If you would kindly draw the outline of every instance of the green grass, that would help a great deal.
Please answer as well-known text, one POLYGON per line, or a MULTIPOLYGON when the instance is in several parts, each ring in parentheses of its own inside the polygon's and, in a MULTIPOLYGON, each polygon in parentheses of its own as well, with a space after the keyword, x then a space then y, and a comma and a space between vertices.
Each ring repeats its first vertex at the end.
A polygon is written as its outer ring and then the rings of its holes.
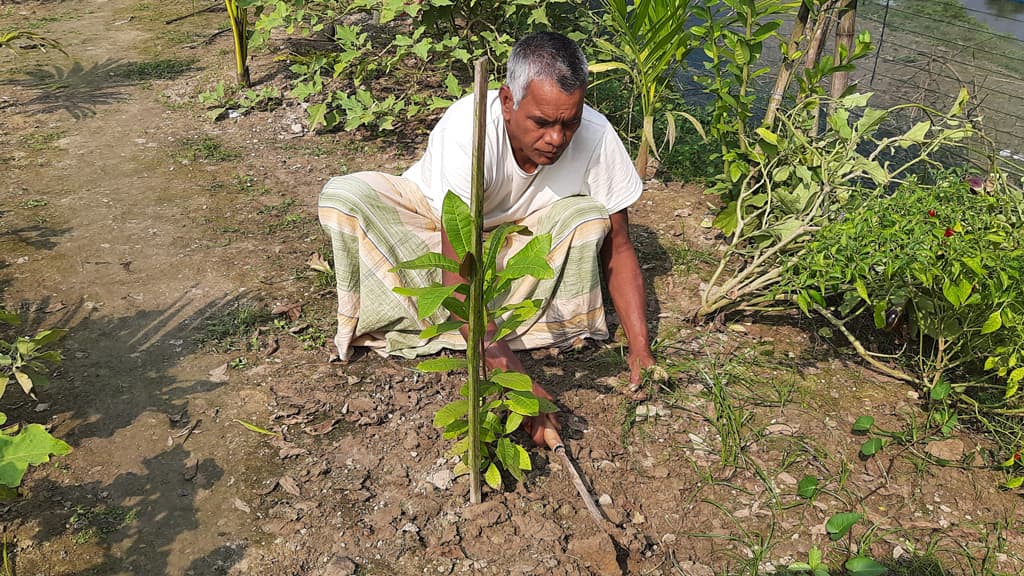
POLYGON ((87 508, 78 506, 68 523, 69 527, 75 531, 71 539, 78 544, 83 544, 119 530, 129 525, 135 521, 137 516, 137 508, 117 506, 100 506, 93 508, 87 508))
POLYGON ((213 315, 206 320, 199 334, 193 338, 196 344, 220 350, 236 350, 245 349, 247 341, 258 327, 269 322, 272 318, 271 311, 264 306, 249 303, 240 303, 228 309, 213 315))
POLYGON ((60 131, 50 131, 31 134, 24 138, 24 142, 27 147, 34 151, 43 151, 56 149, 55 143, 59 140, 64 137, 64 133, 60 131))
POLYGON ((187 138, 181 141, 178 153, 175 155, 175 159, 182 162, 222 162, 236 159, 240 157, 240 153, 224 146, 214 136, 206 136, 187 138))
POLYGON ((115 72, 116 76, 127 80, 141 82, 145 81, 174 79, 192 70, 196 61, 192 59, 179 59, 171 58, 137 62, 130 62, 118 67, 115 72))

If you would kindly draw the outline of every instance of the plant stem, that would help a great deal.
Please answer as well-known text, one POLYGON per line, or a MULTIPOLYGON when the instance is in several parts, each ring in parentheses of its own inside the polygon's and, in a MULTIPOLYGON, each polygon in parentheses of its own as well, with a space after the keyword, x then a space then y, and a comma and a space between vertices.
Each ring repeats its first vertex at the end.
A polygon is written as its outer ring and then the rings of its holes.
POLYGON ((903 381, 915 384, 922 384, 919 380, 909 375, 902 371, 894 369, 873 358, 858 339, 847 329, 844 323, 833 315, 826 309, 815 303, 811 302, 812 309, 824 318, 844 335, 854 348, 862 359, 868 363, 871 367, 884 374, 903 381))
POLYGON ((469 407, 467 416, 468 424, 470 487, 470 501, 474 504, 481 503, 480 414, 480 384, 481 369, 484 359, 485 313, 483 302, 483 245, 482 236, 483 214, 484 161, 487 97, 488 58, 484 57, 475 61, 474 90, 474 122, 470 208, 474 221, 471 248, 466 257, 471 264, 469 274, 469 315, 467 348, 469 407))

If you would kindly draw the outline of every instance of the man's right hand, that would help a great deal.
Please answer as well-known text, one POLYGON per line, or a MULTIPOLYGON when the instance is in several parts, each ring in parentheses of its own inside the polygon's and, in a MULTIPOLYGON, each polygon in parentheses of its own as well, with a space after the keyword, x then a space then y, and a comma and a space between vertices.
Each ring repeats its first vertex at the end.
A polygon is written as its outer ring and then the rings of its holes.
MULTIPOLYGON (((505 342, 500 341, 489 345, 485 351, 485 363, 490 370, 499 369, 507 371, 513 371, 525 374, 525 369, 516 354, 508 346, 505 342)), ((547 446, 544 436, 546 429, 551 428, 557 432, 559 428, 558 418, 555 413, 542 413, 537 416, 524 418, 522 427, 531 437, 537 446, 547 446)), ((554 403, 554 399, 547 391, 537 384, 533 383, 533 392, 536 397, 545 399, 554 403)))

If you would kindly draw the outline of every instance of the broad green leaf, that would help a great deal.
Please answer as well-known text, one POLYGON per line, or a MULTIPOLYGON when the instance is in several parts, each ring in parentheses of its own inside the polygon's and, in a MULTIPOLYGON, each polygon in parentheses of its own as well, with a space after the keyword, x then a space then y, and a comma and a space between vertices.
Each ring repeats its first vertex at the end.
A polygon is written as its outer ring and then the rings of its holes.
POLYGON ((412 297, 416 299, 418 315, 418 319, 422 320, 434 314, 444 301, 455 292, 457 285, 448 286, 438 285, 418 288, 396 287, 392 290, 397 294, 412 297))
POLYGON ((844 565, 849 572, 850 576, 879 576, 886 573, 888 569, 874 560, 868 557, 858 556, 847 561, 844 565))
POLYGON ((770 143, 778 146, 778 136, 773 132, 764 127, 760 127, 755 130, 759 136, 770 143))
POLYGON ((1007 400, 1012 397, 1017 393, 1021 379, 1024 378, 1024 367, 1019 367, 1010 372, 1007 382, 1007 388, 1004 396, 1007 400))
POLYGON ((854 432, 865 432, 869 431, 874 424, 874 417, 867 415, 859 416, 854 423, 852 428, 854 432))
POLYGON ((522 225, 511 223, 503 223, 491 232, 485 242, 484 247, 484 273, 489 274, 493 273, 496 263, 498 255, 504 246, 506 238, 512 234, 524 234, 529 235, 530 233, 527 227, 522 225))
POLYGON ((558 406, 551 401, 544 398, 537 397, 539 405, 539 411, 542 413, 554 413, 559 411, 558 406))
POLYGON ((551 234, 543 234, 534 237, 519 251, 509 259, 504 269, 500 274, 501 278, 516 279, 529 275, 537 279, 545 279, 553 277, 554 272, 546 259, 551 250, 551 234))
POLYGON ((622 70, 629 71, 630 69, 628 66, 620 62, 610 61, 606 62, 594 63, 588 65, 588 68, 591 73, 599 73, 611 70, 622 70))
POLYGON ((279 434, 270 430, 261 427, 243 420, 237 419, 233 420, 238 423, 247 429, 254 432, 265 435, 274 436, 279 436, 279 434))
POLYGON ((52 329, 39 332, 32 339, 33 343, 39 348, 43 347, 60 339, 68 332, 66 329, 52 329))
POLYGON ((538 398, 531 393, 512 390, 508 394, 506 399, 509 409, 514 412, 526 416, 534 416, 538 415, 540 408, 540 404, 538 398))
POLYGON ((818 492, 818 479, 812 475, 806 475, 799 481, 797 493, 799 497, 806 499, 812 498, 818 492))
POLYGON ((414 259, 400 263, 391 269, 390 272, 395 272, 399 270, 430 269, 439 269, 454 273, 458 273, 459 263, 439 253, 433 252, 429 252, 414 259))
POLYGON ((830 539, 834 541, 838 540, 848 533, 852 526, 858 522, 864 516, 859 513, 846 512, 848 513, 840 513, 833 516, 826 522, 826 530, 829 535, 830 539))
POLYGON ((996 311, 991 313, 985 322, 981 330, 981 334, 987 334, 995 331, 1002 327, 1001 311, 996 311))
POLYGON ((498 384, 507 389, 528 392, 532 391, 532 381, 528 375, 517 372, 496 372, 490 374, 490 380, 498 384))
POLYGON ((1020 476, 1013 476, 1004 483, 1004 487, 1008 489, 1016 489, 1021 487, 1024 483, 1024 477, 1020 476))
MULTIPOLYGON (((1 426, 7 422, 7 417, 5 413, 0 412, 0 426, 1 426)), ((1 397, 3 395, 1 394, 0 394, 1 397)))
POLYGON ((940 401, 945 399, 951 391, 951 385, 946 380, 940 380, 937 384, 930 389, 930 399, 934 401, 940 401))
POLYGON ((900 146, 903 148, 907 148, 913 144, 918 144, 922 142, 926 136, 928 131, 931 127, 931 121, 921 121, 915 125, 901 137, 900 146))
POLYGON ((310 130, 314 130, 327 124, 326 120, 327 106, 324 102, 318 104, 312 104, 307 107, 308 122, 310 130))
POLYGON ((457 330, 465 323, 462 321, 452 320, 454 321, 446 321, 439 324, 429 326, 420 332, 419 337, 425 339, 429 339, 441 334, 457 330))
POLYGON ((810 564, 814 567, 820 565, 823 559, 823 554, 821 550, 817 546, 813 546, 808 553, 808 560, 810 564))
POLYGON ((521 426, 524 416, 515 412, 511 412, 507 415, 504 427, 505 434, 510 434, 516 430, 521 426))
POLYGON ((473 222, 469 207, 461 198, 452 191, 448 191, 443 199, 442 210, 442 224, 445 232, 459 260, 463 259, 472 246, 473 222))
POLYGON ((0 322, 5 323, 12 326, 19 326, 21 322, 19 314, 12 313, 2 309, 0 309, 0 322))
POLYGON ((507 438, 503 437, 498 439, 495 448, 495 453, 505 469, 511 471, 514 469, 518 471, 520 467, 518 462, 519 454, 514 448, 511 441, 507 438))
POLYGON ((416 366, 417 370, 424 372, 444 372, 467 368, 467 361, 463 358, 433 358, 421 362, 416 366))
POLYGON ((866 303, 871 304, 871 300, 868 294, 867 289, 862 279, 858 278, 854 282, 854 286, 858 294, 866 303))
POLYGON ((863 443, 859 452, 865 456, 871 456, 875 454, 883 447, 884 443, 882 439, 878 438, 871 438, 863 443))
POLYGON ((465 418, 461 418, 452 422, 443 428, 442 437, 447 440, 458 438, 466 434, 469 428, 468 420, 465 418))
POLYGON ((885 120, 888 115, 888 110, 868 108, 863 111, 863 116, 855 123, 854 128, 856 132, 860 134, 871 133, 885 120))
POLYGON ((519 456, 518 459, 519 466, 521 470, 532 470, 532 464, 531 459, 528 452, 522 446, 518 444, 513 442, 512 444, 513 448, 517 451, 519 456))
POLYGON ((65 455, 71 452, 71 447, 66 443, 50 435, 41 424, 27 424, 15 435, 11 435, 0 433, 0 484, 13 488, 18 487, 29 465, 38 465, 49 461, 50 456, 58 456, 65 455))
POLYGON ((442 428, 446 427, 453 422, 466 415, 469 405, 469 399, 462 399, 449 403, 438 410, 433 419, 434 426, 442 428))
POLYGON ((484 474, 484 480, 490 487, 496 490, 500 490, 502 484, 500 472, 493 462, 488 465, 488 466, 484 474))
POLYGON ((25 393, 33 397, 34 399, 33 388, 33 383, 31 377, 22 371, 15 369, 13 373, 17 381, 25 393))

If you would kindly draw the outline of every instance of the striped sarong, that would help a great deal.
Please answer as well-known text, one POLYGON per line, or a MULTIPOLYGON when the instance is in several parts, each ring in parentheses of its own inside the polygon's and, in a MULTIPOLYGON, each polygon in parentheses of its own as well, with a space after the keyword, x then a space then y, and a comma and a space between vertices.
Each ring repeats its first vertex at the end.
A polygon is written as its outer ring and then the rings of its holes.
MULTIPOLYGON (((338 297, 336 345, 341 358, 347 361, 354 346, 368 346, 383 355, 393 354, 408 358, 437 352, 443 348, 463 351, 467 345, 459 332, 450 332, 426 341, 418 336, 423 327, 446 320, 448 312, 440 308, 433 317, 418 321, 415 300, 392 292, 395 286, 420 287, 441 281, 440 270, 405 270, 390 272, 397 263, 413 259, 429 251, 441 252, 441 222, 416 185, 407 179, 377 172, 363 172, 330 179, 319 196, 319 220, 332 242, 338 297)), ((599 250, 610 225, 606 208, 586 195, 565 198, 519 221, 535 234, 551 233, 553 247, 547 259, 556 274, 548 280, 523 277, 491 304, 491 308, 528 299, 542 298, 545 304, 540 314, 505 339, 513 350, 570 345, 583 338, 604 339, 608 337, 600 284, 599 250)), ((528 236, 510 235, 499 255, 499 267, 529 241, 528 236)))

